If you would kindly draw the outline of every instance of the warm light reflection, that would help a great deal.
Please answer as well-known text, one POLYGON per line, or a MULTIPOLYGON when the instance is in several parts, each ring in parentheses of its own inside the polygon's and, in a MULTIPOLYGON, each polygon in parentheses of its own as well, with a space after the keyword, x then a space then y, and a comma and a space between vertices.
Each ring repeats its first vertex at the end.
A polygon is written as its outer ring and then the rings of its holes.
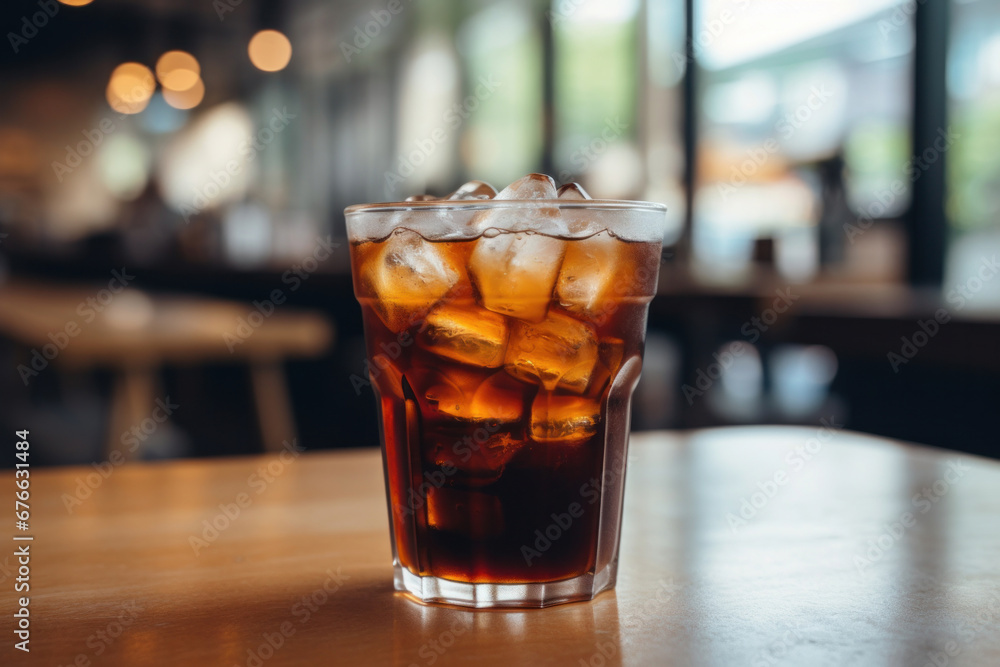
POLYGON ((109 104, 114 110, 124 114, 135 114, 145 109, 155 89, 155 81, 152 71, 147 67, 139 63, 129 62, 119 65, 112 73, 106 91, 106 97, 109 104))
POLYGON ((69 6, 84 6, 89 4, 94 0, 59 0, 60 3, 69 6))
POLYGON ((273 30, 262 30, 253 36, 248 45, 248 51, 250 59, 254 66, 261 70, 270 72, 279 71, 286 67, 291 57, 292 49, 290 42, 286 36, 280 32, 273 30))
POLYGON ((117 112, 124 114, 136 114, 144 110, 148 104, 149 99, 134 101, 129 101, 115 94, 110 83, 106 90, 106 99, 110 107, 117 112))
POLYGON ((114 329, 125 331, 136 331, 144 329, 154 320, 155 308, 151 299, 145 293, 132 289, 124 289, 103 312, 103 317, 108 326, 114 329))
POLYGON ((200 77, 200 66, 197 60, 189 53, 183 51, 175 50, 162 54, 156 63, 156 76, 165 89, 176 91, 187 91, 198 84, 200 77))
POLYGON ((177 109, 185 110, 193 108, 201 102, 204 96, 205 90, 203 81, 200 78, 196 80, 195 84, 186 90, 181 91, 169 89, 165 87, 163 91, 163 98, 169 105, 177 109))

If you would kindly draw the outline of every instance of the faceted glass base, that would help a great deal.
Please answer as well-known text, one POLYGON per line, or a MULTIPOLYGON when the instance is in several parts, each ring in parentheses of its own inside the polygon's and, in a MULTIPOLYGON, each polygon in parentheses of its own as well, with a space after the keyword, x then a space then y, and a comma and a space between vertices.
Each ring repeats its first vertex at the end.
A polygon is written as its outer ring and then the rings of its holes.
POLYGON ((432 576, 418 576, 396 562, 394 566, 394 582, 396 590, 408 593, 423 602, 455 605, 476 608, 538 608, 577 601, 590 600, 603 591, 613 589, 616 580, 617 566, 616 560, 596 574, 587 574, 572 578, 553 582, 517 584, 501 583, 471 583, 459 582, 432 576))

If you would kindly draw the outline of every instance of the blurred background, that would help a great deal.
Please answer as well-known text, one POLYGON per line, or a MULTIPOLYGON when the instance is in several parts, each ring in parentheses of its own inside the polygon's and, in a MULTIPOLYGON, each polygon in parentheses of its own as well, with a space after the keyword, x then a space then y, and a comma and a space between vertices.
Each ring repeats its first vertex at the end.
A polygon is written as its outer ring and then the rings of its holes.
POLYGON ((120 453, 138 459, 252 453, 295 441, 308 449, 376 445, 379 431, 364 359, 360 312, 352 293, 342 208, 357 202, 398 200, 415 193, 446 194, 471 177, 503 186, 530 171, 581 182, 594 197, 647 199, 670 207, 659 295, 652 304, 644 375, 634 403, 634 429, 685 428, 754 423, 845 424, 848 428, 991 456, 1000 456, 996 424, 1000 389, 1000 4, 994 0, 603 0, 507 1, 38 0, 3 3, 0 58, 0 427, 31 430, 35 464, 86 463, 120 453))

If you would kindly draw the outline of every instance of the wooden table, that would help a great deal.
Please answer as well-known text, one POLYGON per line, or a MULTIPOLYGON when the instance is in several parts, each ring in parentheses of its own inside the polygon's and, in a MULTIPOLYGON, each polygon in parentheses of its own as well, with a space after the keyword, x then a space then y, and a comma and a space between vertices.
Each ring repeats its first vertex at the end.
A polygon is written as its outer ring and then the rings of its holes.
POLYGON ((334 337, 333 325, 318 313, 281 307, 288 294, 277 288, 270 295, 278 294, 276 303, 262 297, 262 311, 249 304, 197 297, 154 295, 126 286, 135 276, 116 270, 108 286, 86 287, 19 282, 0 285, 0 334, 19 342, 27 349, 18 371, 27 385, 52 362, 70 371, 104 366, 113 370, 114 376, 106 455, 116 450, 128 458, 131 449, 122 447, 121 435, 149 417, 162 393, 157 379, 163 367, 238 361, 248 363, 261 438, 267 450, 279 449, 283 440, 293 441, 296 431, 283 363, 288 358, 317 356, 328 348, 334 337))
MULTIPOLYGON (((1000 463, 818 427, 811 428, 764 427, 634 435, 630 456, 619 585, 596 600, 540 610, 478 612, 418 604, 393 592, 380 456, 373 450, 198 461, 120 466, 69 514, 63 501, 96 470, 90 467, 32 471, 31 654, 22 654, 11 647, 12 575, 2 585, 3 620, 0 664, 9 665, 443 665, 855 665, 1000 665, 1000 463), (745 523, 732 528, 746 498, 745 523), (217 521, 220 533, 205 532, 204 521, 217 521)), ((3 473, 3 488, 13 495, 12 474, 3 473)))

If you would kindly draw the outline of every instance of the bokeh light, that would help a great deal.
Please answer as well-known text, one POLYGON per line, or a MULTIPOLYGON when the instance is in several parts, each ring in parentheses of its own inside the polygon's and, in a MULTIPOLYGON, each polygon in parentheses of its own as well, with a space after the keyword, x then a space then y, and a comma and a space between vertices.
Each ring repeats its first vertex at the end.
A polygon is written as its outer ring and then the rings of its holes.
POLYGON ((200 74, 200 66, 196 58, 189 53, 183 51, 175 50, 162 54, 156 63, 156 76, 164 88, 176 91, 186 91, 192 88, 199 82, 200 74))
POLYGON ((256 178, 260 160, 247 161, 245 153, 250 135, 255 131, 251 115, 243 105, 233 102, 226 102, 207 110, 177 133, 156 158, 156 179, 165 202, 174 210, 180 212, 200 211, 219 208, 243 200, 256 178))
POLYGON ((151 151, 141 139, 123 130, 107 138, 97 156, 100 178, 111 194, 121 201, 131 201, 140 195, 147 184, 150 174, 152 158, 151 151))
POLYGON ((163 93, 163 98, 168 104, 176 109, 187 110, 195 107, 201 102, 204 96, 205 90, 203 81, 200 78, 196 80, 195 84, 186 90, 181 91, 164 88, 163 93))
POLYGON ((119 65, 112 73, 106 91, 106 97, 109 104, 114 110, 124 114, 135 114, 145 109, 156 87, 155 79, 151 70, 142 64, 134 62, 129 62, 119 65))
POLYGON ((154 94, 146 110, 139 119, 141 128, 145 131, 154 134, 161 135, 175 132, 183 127, 189 115, 183 110, 179 110, 169 105, 165 100, 162 91, 154 94))
POLYGON ((261 70, 269 72, 279 71, 285 68, 290 60, 292 52, 291 42, 283 33, 273 30, 262 30, 252 37, 248 46, 249 57, 254 66, 261 70))
POLYGON ((69 6, 84 6, 89 4, 94 0, 59 0, 60 3, 69 6))

